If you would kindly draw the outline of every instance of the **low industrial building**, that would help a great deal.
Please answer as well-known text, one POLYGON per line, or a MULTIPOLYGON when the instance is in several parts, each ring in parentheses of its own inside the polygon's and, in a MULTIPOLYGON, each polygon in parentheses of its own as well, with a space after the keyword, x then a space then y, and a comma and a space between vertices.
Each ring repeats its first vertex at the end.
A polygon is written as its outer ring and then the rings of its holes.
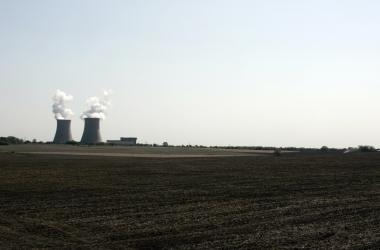
POLYGON ((107 140, 107 143, 118 145, 127 145, 132 146, 137 144, 137 138, 135 137, 121 137, 120 140, 107 140))

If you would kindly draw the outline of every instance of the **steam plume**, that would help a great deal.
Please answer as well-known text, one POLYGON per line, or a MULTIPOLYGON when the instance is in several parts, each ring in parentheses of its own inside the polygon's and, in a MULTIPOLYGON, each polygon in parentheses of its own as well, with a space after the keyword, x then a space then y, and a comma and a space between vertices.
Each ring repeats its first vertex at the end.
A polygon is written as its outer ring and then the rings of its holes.
POLYGON ((69 95, 64 92, 60 90, 57 90, 54 96, 52 97, 53 101, 52 110, 57 120, 63 120, 68 119, 74 114, 72 110, 66 107, 67 103, 73 100, 73 96, 69 95))
POLYGON ((81 119, 90 118, 96 118, 105 119, 106 117, 106 112, 111 103, 110 100, 110 96, 111 92, 110 90, 108 91, 103 91, 103 96, 99 98, 100 97, 93 96, 95 97, 91 97, 86 101, 87 103, 89 108, 81 115, 81 119))

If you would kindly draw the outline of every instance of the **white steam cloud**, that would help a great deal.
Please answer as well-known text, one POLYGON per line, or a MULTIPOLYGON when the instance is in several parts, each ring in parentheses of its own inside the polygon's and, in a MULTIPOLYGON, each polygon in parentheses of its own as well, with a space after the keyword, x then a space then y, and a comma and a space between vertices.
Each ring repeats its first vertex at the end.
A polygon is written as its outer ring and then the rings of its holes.
POLYGON ((106 117, 106 112, 111 103, 110 98, 111 90, 107 91, 103 91, 103 96, 99 98, 100 97, 91 97, 86 101, 88 105, 88 110, 87 110, 81 115, 81 119, 90 118, 96 118, 105 119, 106 117))
POLYGON ((57 120, 61 120, 68 119, 74 114, 72 110, 66 107, 67 103, 73 100, 73 96, 69 95, 64 92, 60 90, 57 90, 55 94, 52 98, 53 101, 52 110, 57 120))

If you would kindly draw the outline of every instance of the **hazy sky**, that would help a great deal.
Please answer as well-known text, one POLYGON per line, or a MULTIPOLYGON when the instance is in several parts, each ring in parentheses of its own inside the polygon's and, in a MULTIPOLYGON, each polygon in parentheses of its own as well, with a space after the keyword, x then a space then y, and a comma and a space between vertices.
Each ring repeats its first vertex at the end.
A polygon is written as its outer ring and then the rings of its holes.
POLYGON ((371 0, 138 0, 23 0, 0 0, 0 135, 11 135, 31 139, 52 140, 56 124, 51 108, 51 98, 57 88, 75 96, 71 106, 75 113, 72 122, 73 136, 79 141, 84 124, 79 117, 86 107, 86 99, 91 96, 100 95, 103 89, 113 89, 112 103, 107 118, 101 123, 103 139, 116 139, 121 136, 137 136, 140 142, 161 143, 165 140, 172 144, 299 146, 330 146, 343 147, 364 144, 380 146, 380 1, 371 0))

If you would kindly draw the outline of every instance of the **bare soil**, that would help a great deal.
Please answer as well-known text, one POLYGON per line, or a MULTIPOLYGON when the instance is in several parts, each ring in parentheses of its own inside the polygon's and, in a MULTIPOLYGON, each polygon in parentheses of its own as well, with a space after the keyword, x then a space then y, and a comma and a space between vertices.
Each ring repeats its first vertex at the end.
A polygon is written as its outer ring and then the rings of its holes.
POLYGON ((258 157, 252 156, 228 157, 181 158, 103 157, 68 155, 42 155, 14 153, 9 148, 0 153, 0 247, 5 248, 48 248, 113 249, 281 249, 314 248, 325 249, 380 249, 380 154, 327 155, 309 155, 293 154, 276 157, 270 155, 258 157))
MULTIPOLYGON (((244 156, 268 154, 273 154, 273 151, 269 150, 257 150, 235 149, 207 148, 185 147, 152 147, 130 146, 108 146, 64 145, 24 144, 22 145, 16 145, 0 147, 0 152, 10 152, 25 153, 44 154, 87 155, 113 156, 144 157, 194 157, 217 156, 244 156)), ((282 153, 286 153, 290 151, 285 151, 282 153)))

